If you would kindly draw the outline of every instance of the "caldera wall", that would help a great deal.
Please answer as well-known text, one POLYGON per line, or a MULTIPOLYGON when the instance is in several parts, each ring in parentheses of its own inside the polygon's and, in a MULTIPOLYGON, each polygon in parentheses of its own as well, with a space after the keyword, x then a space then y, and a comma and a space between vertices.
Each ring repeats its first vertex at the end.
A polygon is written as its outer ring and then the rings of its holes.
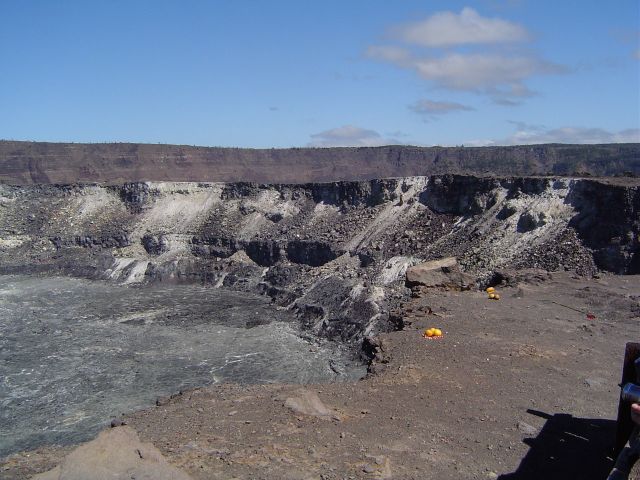
POLYGON ((0 182, 19 184, 52 184, 96 182, 114 184, 139 181, 228 182, 248 181, 266 183, 295 183, 364 180, 389 177, 444 174, 505 175, 640 175, 640 144, 574 145, 543 145, 496 147, 425 147, 403 146, 324 148, 256 149, 198 147, 182 145, 112 143, 94 144, 0 141, 0 182))
POLYGON ((588 276, 599 269, 620 273, 640 273, 639 235, 640 190, 633 181, 603 181, 586 179, 514 177, 494 178, 446 175, 351 182, 293 185, 284 184, 147 182, 118 185, 62 185, 0 186, 0 274, 33 272, 73 275, 132 284, 150 282, 194 282, 267 294, 278 304, 296 311, 305 327, 321 335, 357 342, 372 331, 394 328, 388 312, 403 293, 403 274, 408 266, 429 259, 455 255, 466 270, 480 276, 505 268, 534 268, 571 270, 588 276))

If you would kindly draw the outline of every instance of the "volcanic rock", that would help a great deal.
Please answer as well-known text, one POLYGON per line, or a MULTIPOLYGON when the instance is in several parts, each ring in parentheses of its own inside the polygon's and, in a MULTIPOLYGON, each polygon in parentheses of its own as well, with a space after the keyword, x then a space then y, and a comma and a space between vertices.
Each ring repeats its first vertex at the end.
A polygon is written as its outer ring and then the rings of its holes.
POLYGON ((440 287, 449 289, 460 290, 469 290, 474 283, 473 277, 460 271, 457 261, 455 257, 449 257, 440 260, 436 260, 423 263, 414 266, 407 269, 406 276, 406 284, 409 288, 418 286, 432 288, 440 287))
POLYGON ((287 398, 284 405, 294 412, 329 420, 337 420, 341 418, 340 414, 336 411, 326 406, 315 393, 306 389, 301 389, 296 392, 296 396, 287 398))
POLYGON ((47 472, 34 476, 32 480, 82 480, 91 479, 95 480, 140 479, 169 480, 190 480, 190 476, 168 463, 157 448, 150 443, 141 443, 137 434, 131 427, 122 426, 101 432, 96 439, 80 446, 72 452, 55 468, 47 472))

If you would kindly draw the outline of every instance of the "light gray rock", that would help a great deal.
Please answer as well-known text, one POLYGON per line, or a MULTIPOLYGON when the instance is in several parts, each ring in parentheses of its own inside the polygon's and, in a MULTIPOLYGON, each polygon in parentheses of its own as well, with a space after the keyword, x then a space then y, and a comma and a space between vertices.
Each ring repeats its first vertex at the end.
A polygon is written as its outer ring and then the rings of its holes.
POLYGON ((31 480, 129 480, 133 478, 140 480, 188 480, 192 478, 181 470, 169 464, 157 448, 150 443, 142 443, 134 430, 126 425, 101 432, 96 439, 80 446, 70 453, 60 464, 50 471, 34 476, 31 480))
POLYGON ((301 389, 297 391, 295 396, 287 398, 284 405, 288 408, 295 412, 320 418, 331 420, 340 420, 341 416, 338 412, 326 406, 315 393, 306 389, 301 389))
POLYGON ((519 421, 517 425, 518 430, 523 433, 527 435, 533 435, 537 434, 538 430, 534 427, 523 421, 519 421))
POLYGON ((460 271, 457 261, 455 257, 449 257, 443 259, 425 262, 408 268, 406 272, 406 285, 409 287, 420 286, 430 288, 440 287, 461 290, 468 290, 474 283, 474 278, 460 271))

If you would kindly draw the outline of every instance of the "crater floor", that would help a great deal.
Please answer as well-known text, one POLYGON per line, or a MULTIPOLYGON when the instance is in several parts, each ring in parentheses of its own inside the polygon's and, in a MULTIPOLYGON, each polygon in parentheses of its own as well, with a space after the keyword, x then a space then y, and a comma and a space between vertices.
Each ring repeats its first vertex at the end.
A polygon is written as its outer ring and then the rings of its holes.
MULTIPOLYGON (((358 382, 306 386, 328 407, 337 410, 340 420, 314 417, 289 409, 285 399, 298 396, 299 385, 221 385, 194 391, 173 399, 169 404, 127 415, 122 419, 139 433, 142 440, 154 442, 170 462, 197 479, 410 479, 419 480, 604 478, 613 463, 609 457, 614 440, 624 342, 637 340, 640 290, 638 276, 603 276, 598 279, 576 278, 568 273, 555 273, 551 280, 498 289, 502 299, 492 302, 484 292, 431 292, 409 300, 403 307, 405 330, 381 335, 379 354, 373 368, 379 373, 358 382), (422 339, 423 329, 436 325, 445 332, 441 340, 422 339), (560 304, 595 314, 594 319, 560 304)), ((45 450, 9 457, 0 468, 4 479, 24 478, 57 464, 62 450, 45 450)))
POLYGON ((60 277, 0 276, 0 456, 50 443, 75 443, 91 438, 115 416, 152 405, 158 397, 172 394, 182 389, 228 381, 243 383, 293 382, 304 383, 356 379, 366 373, 363 366, 350 360, 348 355, 334 344, 321 343, 302 338, 291 313, 275 309, 264 297, 196 286, 153 286, 137 288, 92 281, 60 277))

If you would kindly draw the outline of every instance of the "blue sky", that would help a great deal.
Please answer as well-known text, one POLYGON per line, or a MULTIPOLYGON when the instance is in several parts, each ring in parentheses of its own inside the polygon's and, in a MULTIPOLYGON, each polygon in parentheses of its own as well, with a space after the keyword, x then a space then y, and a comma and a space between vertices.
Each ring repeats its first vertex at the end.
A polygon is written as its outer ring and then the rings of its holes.
POLYGON ((139 1, 39 1, 1 0, 0 11, 0 139, 91 142, 109 141, 259 147, 407 144, 424 145, 478 145, 551 142, 580 143, 640 141, 640 4, 635 0, 542 0, 418 1, 359 0, 287 1, 283 0, 139 1))

